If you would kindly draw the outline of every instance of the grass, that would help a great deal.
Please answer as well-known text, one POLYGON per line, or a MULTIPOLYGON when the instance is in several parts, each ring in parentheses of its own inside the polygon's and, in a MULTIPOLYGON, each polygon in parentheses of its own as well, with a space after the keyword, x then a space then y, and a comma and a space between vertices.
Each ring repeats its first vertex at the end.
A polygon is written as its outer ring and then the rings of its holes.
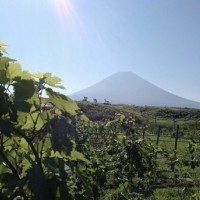
POLYGON ((119 112, 130 113, 141 120, 143 124, 148 123, 149 125, 149 123, 154 126, 156 125, 160 125, 164 127, 170 127, 172 128, 178 124, 182 126, 183 124, 185 128, 196 129, 200 129, 200 110, 198 109, 179 108, 157 107, 152 107, 148 106, 144 107, 137 106, 121 105, 106 105, 99 103, 95 103, 79 101, 77 103, 80 108, 89 118, 90 119, 94 121, 108 120, 113 119, 114 115, 119 112))
POLYGON ((189 199, 199 200, 200 198, 197 197, 199 196, 194 194, 200 192, 200 189, 198 187, 188 188, 182 187, 184 188, 176 188, 160 189, 156 189, 151 197, 147 198, 147 200, 191 200, 189 199), (195 197, 196 195, 196 199, 195 197))

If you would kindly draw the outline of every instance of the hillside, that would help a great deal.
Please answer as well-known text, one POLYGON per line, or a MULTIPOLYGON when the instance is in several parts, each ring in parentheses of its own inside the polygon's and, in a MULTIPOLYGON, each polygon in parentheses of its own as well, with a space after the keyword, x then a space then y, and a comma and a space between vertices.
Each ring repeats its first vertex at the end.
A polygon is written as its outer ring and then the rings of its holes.
POLYGON ((131 72, 121 72, 114 74, 103 80, 95 84, 90 87, 80 91, 69 96, 74 100, 82 100, 85 95, 91 102, 95 98, 100 102, 104 102, 105 99, 110 101, 113 104, 125 104, 141 106, 158 106, 177 107, 200 108, 200 103, 183 98, 170 93, 154 85, 131 72))
POLYGON ((80 109, 90 120, 95 121, 102 121, 113 120, 116 114, 120 113, 129 114, 133 115, 136 121, 136 124, 141 125, 149 125, 149 130, 153 130, 155 126, 159 125, 164 128, 171 130, 176 125, 182 126, 186 130, 200 129, 200 110, 198 109, 177 108, 161 107, 140 106, 118 105, 120 104, 112 105, 106 105, 99 103, 94 103, 79 101, 77 103, 80 109))

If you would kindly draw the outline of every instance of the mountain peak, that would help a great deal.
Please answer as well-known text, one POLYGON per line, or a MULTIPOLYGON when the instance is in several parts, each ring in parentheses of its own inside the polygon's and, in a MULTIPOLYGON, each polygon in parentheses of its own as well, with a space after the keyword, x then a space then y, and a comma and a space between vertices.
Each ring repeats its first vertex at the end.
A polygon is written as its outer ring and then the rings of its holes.
POLYGON ((164 90, 158 87, 143 79, 137 75, 132 72, 117 72, 108 77, 101 81, 85 89, 71 95, 69 96, 74 100, 82 100, 85 95, 91 102, 95 98, 100 102, 104 102, 104 98, 108 100, 114 104, 126 104, 144 106, 146 105, 151 106, 160 106, 177 107, 200 108, 200 103, 189 100, 179 97, 164 90))

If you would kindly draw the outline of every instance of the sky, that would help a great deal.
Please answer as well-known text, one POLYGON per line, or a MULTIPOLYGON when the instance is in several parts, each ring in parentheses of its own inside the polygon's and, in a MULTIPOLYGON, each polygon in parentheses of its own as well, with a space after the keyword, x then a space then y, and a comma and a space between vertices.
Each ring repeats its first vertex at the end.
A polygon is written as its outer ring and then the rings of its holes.
POLYGON ((10 57, 16 59, 21 63, 24 70, 28 70, 33 73, 40 72, 51 72, 63 80, 62 84, 68 89, 62 92, 68 95, 92 85, 97 82, 117 72, 124 71, 130 71, 165 90, 182 97, 200 102, 200 0, 18 0, 0 0, 0 14, 1 18, 0 33, 0 41, 4 41, 8 45, 7 49, 10 57))

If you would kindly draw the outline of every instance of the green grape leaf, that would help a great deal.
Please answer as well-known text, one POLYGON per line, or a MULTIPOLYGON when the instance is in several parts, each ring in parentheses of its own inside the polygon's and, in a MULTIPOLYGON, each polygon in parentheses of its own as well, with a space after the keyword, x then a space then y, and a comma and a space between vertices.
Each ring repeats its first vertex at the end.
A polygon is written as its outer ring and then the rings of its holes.
POLYGON ((24 138, 22 138, 19 144, 21 148, 22 148, 27 151, 29 148, 29 146, 27 142, 24 138))
POLYGON ((81 116, 81 120, 85 121, 86 122, 90 121, 89 120, 89 118, 84 114, 82 115, 81 116))
POLYGON ((120 116, 120 120, 122 123, 125 119, 125 115, 121 114, 120 116))
POLYGON ((38 74, 32 74, 33 79, 34 78, 36 78, 40 79, 44 77, 44 74, 40 72, 36 73, 38 74))
POLYGON ((44 72, 43 77, 47 78, 52 76, 52 74, 48 72, 46 73, 45 74, 44 72))
POLYGON ((7 84, 9 80, 6 75, 6 71, 4 70, 0 70, 0 83, 5 84, 7 84))
POLYGON ((22 76, 21 75, 22 71, 21 66, 19 63, 10 63, 7 70, 7 78, 9 78, 11 80, 15 78, 16 77, 22 76))
POLYGON ((37 94, 35 92, 32 97, 25 101, 28 103, 32 105, 34 105, 32 109, 33 110, 37 110, 35 109, 40 107, 40 99, 39 99, 37 94))
POLYGON ((11 59, 8 57, 0 57, 0 71, 2 68, 4 71, 10 62, 14 62, 17 60, 11 59))
POLYGON ((31 129, 35 127, 36 130, 40 130, 44 125, 44 122, 40 115, 38 117, 38 113, 34 113, 32 114, 27 116, 26 118, 26 122, 22 127, 22 129, 29 130, 27 129, 31 129))
POLYGON ((183 178, 184 181, 189 183, 193 183, 194 182, 193 179, 189 178, 183 178))
POLYGON ((53 149, 50 153, 50 157, 53 158, 61 158, 62 160, 63 156, 57 151, 53 151, 53 149))
POLYGON ((79 109, 76 103, 73 101, 69 99, 65 104, 66 110, 66 112, 70 113, 71 115, 75 115, 78 113, 75 111, 79 109))
POLYGON ((79 160, 83 161, 88 164, 90 164, 90 161, 89 160, 85 158, 83 154, 75 150, 72 150, 71 153, 71 159, 74 160, 79 160))
POLYGON ((3 53, 7 53, 6 46, 7 46, 4 42, 0 41, 0 51, 5 52, 3 53))
POLYGON ((45 80, 46 83, 51 86, 56 86, 54 85, 60 84, 61 80, 59 77, 54 76, 52 77, 47 77, 45 80))
POLYGON ((6 46, 6 42, 5 44, 3 41, 0 41, 0 46, 6 46))
POLYGON ((18 111, 25 112, 30 112, 31 106, 28 102, 24 101, 15 101, 14 103, 15 107, 18 111))
POLYGON ((50 73, 46 73, 47 75, 47 77, 45 79, 45 83, 49 85, 50 86, 62 89, 65 89, 65 87, 61 85, 60 84, 61 80, 62 81, 59 77, 55 76, 51 76, 51 74, 50 73))
POLYGON ((21 78, 23 80, 31 80, 32 78, 31 73, 30 75, 29 71, 25 70, 26 71, 22 71, 21 78))
POLYGON ((33 80, 23 80, 19 81, 13 84, 14 86, 14 93, 15 101, 23 101, 29 99, 34 95, 35 89, 34 85, 33 80))
POLYGON ((10 173, 12 171, 7 167, 6 166, 4 162, 3 164, 3 160, 0 159, 0 164, 1 162, 0 167, 0 171, 1 173, 0 178, 1 180, 1 176, 6 173, 10 173))
POLYGON ((51 117, 50 111, 46 111, 42 112, 40 116, 43 121, 44 124, 48 122, 49 120, 50 118, 51 120, 52 115, 51 117))
POLYGON ((57 92, 54 92, 51 88, 47 88, 46 91, 47 95, 48 95, 51 102, 59 109, 63 111, 65 111, 72 115, 76 115, 76 110, 78 110, 78 107, 76 103, 72 101, 67 97, 66 96, 61 94, 57 92))
POLYGON ((5 47, 1 46, 0 47, 0 51, 5 52, 3 53, 7 53, 7 51, 5 47))
POLYGON ((28 160, 24 158, 20 164, 21 168, 22 166, 21 177, 25 177, 27 175, 27 171, 31 168, 31 164, 28 160))
POLYGON ((15 126, 19 127, 23 126, 26 122, 26 119, 29 114, 30 113, 25 112, 17 111, 17 125, 15 126))

